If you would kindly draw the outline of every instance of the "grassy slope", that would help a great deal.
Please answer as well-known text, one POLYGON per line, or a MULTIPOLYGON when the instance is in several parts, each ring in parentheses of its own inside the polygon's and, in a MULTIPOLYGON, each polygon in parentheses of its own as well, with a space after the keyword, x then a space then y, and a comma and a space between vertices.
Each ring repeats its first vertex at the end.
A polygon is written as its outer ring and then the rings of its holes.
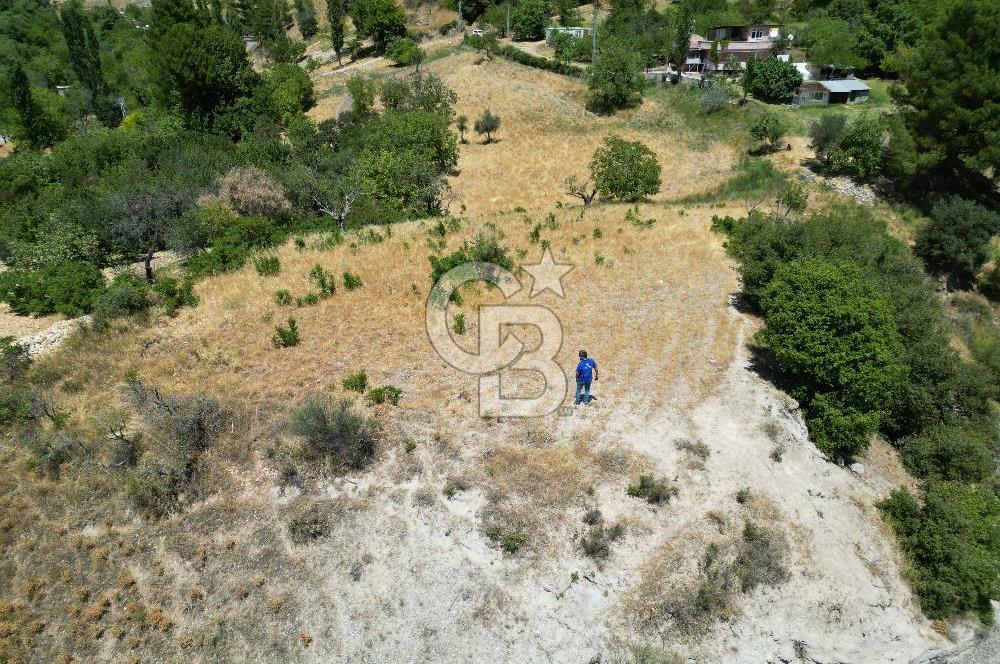
MULTIPOLYGON (((353 596, 361 607, 404 590, 374 572, 402 555, 424 584, 437 568, 406 557, 408 549, 448 559, 429 523, 455 522, 473 549, 453 567, 487 575, 483 592, 457 604, 469 630, 462 643, 487 643, 497 635, 489 615, 506 616, 507 609, 492 603, 533 573, 561 579, 584 563, 574 542, 579 506, 599 495, 614 495, 636 534, 661 528, 642 505, 624 500, 624 486, 640 470, 657 466, 662 441, 635 448, 622 444, 623 432, 643 431, 646 419, 662 409, 684 414, 717 389, 738 343, 740 322, 728 305, 738 284, 717 238, 707 230, 712 214, 739 213, 739 205, 684 206, 667 201, 713 189, 727 177, 740 143, 710 143, 702 131, 677 125, 680 111, 655 98, 616 118, 596 118, 583 111, 581 84, 506 62, 476 64, 474 54, 462 53, 431 64, 459 94, 458 112, 474 117, 486 105, 503 118, 499 144, 464 144, 453 188, 469 213, 460 230, 447 236, 449 251, 481 231, 499 232, 520 263, 534 261, 542 249, 527 234, 552 211, 555 220, 540 231, 558 261, 576 265, 565 281, 567 299, 535 298, 559 315, 565 335, 558 361, 569 372, 578 347, 587 347, 602 365, 597 420, 494 423, 476 416, 475 379, 448 368, 434 355, 423 329, 423 306, 429 286, 429 221, 398 225, 379 243, 367 244, 356 234, 336 248, 279 248, 282 272, 263 279, 251 267, 199 283, 200 306, 149 326, 124 324, 104 335, 83 337, 41 363, 53 399, 70 414, 71 427, 81 441, 97 441, 101 416, 122 407, 120 381, 130 368, 169 393, 214 393, 236 415, 226 437, 206 455, 185 512, 157 523, 138 521, 123 507, 115 474, 68 466, 60 479, 44 478, 15 447, 3 447, 2 518, 10 579, 0 616, 18 641, 50 661, 63 653, 96 660, 101 652, 153 659, 331 661, 360 639, 351 630, 371 623, 358 608, 338 604, 353 596), (295 443, 280 430, 293 405, 308 395, 343 398, 342 377, 363 367, 374 384, 392 383, 403 389, 401 406, 373 409, 385 432, 371 470, 329 484, 294 455, 295 443), (636 212, 656 223, 644 230, 626 220, 627 206, 557 207, 565 177, 584 174, 593 147, 612 131, 651 144, 664 164, 664 192, 636 212), (294 295, 310 290, 307 273, 317 263, 338 276, 347 269, 363 278, 363 289, 339 293, 313 307, 288 309, 274 304, 274 290, 287 287, 294 295), (335 534, 322 547, 297 547, 288 540, 286 523, 311 500, 335 516, 335 534), (528 545, 515 559, 502 554, 484 536, 491 523, 527 533, 528 545), (269 342, 275 324, 290 315, 298 319, 302 345, 278 351, 269 342), (440 487, 457 478, 470 487, 470 499, 443 502, 440 487), (304 479, 304 490, 289 485, 282 477, 289 465, 304 479), (404 437, 417 441, 412 455, 401 452, 404 437)), ((411 604, 402 618, 385 606, 375 624, 390 634, 368 633, 366 643, 410 643, 402 639, 427 610, 411 604)), ((493 292, 466 290, 467 345, 476 338, 475 306, 495 298, 493 292)), ((532 390, 531 380, 514 381, 514 389, 532 390)), ((428 613, 448 621, 449 606, 428 613)), ((107 450, 90 442, 99 463, 107 450)), ((632 569, 644 563, 629 554, 632 569)))

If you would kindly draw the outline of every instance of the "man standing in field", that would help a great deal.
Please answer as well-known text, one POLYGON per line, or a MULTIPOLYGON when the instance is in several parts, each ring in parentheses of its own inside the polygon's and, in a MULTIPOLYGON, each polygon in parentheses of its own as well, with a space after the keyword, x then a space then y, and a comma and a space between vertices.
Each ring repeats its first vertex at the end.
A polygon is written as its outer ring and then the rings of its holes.
POLYGON ((592 380, 598 380, 598 371, 596 361, 588 357, 588 354, 584 349, 579 352, 580 361, 576 368, 577 388, 576 393, 575 405, 582 403, 589 406, 590 398, 590 389, 592 380))

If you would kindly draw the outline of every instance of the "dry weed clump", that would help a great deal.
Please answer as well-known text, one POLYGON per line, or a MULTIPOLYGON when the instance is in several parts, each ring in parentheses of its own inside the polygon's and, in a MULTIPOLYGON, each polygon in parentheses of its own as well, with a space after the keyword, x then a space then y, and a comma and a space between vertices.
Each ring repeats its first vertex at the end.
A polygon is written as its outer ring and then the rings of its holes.
POLYGON ((664 633, 672 630, 691 635, 702 633, 718 620, 729 620, 739 611, 739 597, 761 586, 773 586, 782 583, 788 576, 787 565, 788 545, 782 533, 772 526, 765 526, 748 519, 739 530, 729 530, 722 539, 707 541, 696 538, 683 549, 675 542, 665 545, 650 559, 642 573, 642 579, 634 595, 626 601, 629 612, 648 629, 664 633))

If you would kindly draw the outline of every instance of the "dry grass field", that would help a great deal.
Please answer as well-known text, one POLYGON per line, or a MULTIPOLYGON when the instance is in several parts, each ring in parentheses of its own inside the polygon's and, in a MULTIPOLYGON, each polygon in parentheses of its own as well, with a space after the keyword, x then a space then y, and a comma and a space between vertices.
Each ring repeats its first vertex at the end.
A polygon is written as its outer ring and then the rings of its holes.
MULTIPOLYGON (((673 200, 712 189, 726 178, 738 154, 733 145, 714 144, 705 149, 694 149, 672 132, 666 132, 645 121, 658 113, 659 102, 648 100, 638 108, 610 117, 597 116, 586 109, 586 85, 582 82, 501 59, 483 62, 477 54, 465 51, 430 63, 423 68, 438 75, 459 95, 455 113, 468 117, 470 126, 486 107, 502 119, 496 142, 485 145, 482 137, 469 130, 467 144, 461 144, 458 174, 449 179, 460 204, 470 213, 508 211, 518 206, 533 210, 548 208, 560 201, 569 202, 563 186, 567 177, 587 178, 591 155, 607 135, 618 135, 629 140, 642 140, 657 153, 664 173, 664 187, 652 201, 673 200)), ((334 116, 342 105, 345 93, 323 96, 319 90, 320 101, 310 114, 315 121, 334 116)), ((410 70, 396 70, 384 61, 362 70, 365 75, 407 75, 410 70)), ((348 73, 326 79, 342 83, 348 73)))
MULTIPOLYGON (((716 662, 811 661, 905 662, 940 640, 920 615, 901 576, 901 563, 872 505, 906 474, 878 447, 863 478, 828 463, 809 442, 797 405, 749 369, 748 343, 758 323, 731 305, 739 281, 711 224, 712 215, 740 214, 741 202, 685 206, 678 198, 710 190, 728 177, 738 146, 715 143, 697 151, 685 137, 646 120, 663 112, 658 100, 609 119, 585 111, 581 83, 500 60, 480 63, 463 51, 427 65, 459 93, 457 112, 474 118, 487 106, 504 120, 496 144, 465 143, 451 185, 459 198, 442 239, 435 219, 348 232, 339 244, 314 234, 275 249, 281 272, 263 277, 251 266, 197 283, 198 306, 145 322, 117 322, 104 332, 81 334, 37 363, 47 402, 87 462, 53 475, 11 446, 0 448, 0 537, 7 555, 0 565, 19 593, 0 602, 0 644, 16 661, 481 662, 716 662), (450 252, 482 235, 495 236, 517 266, 536 263, 547 246, 557 262, 574 266, 563 280, 566 297, 530 296, 531 275, 515 269, 523 287, 508 303, 545 305, 561 322, 563 337, 556 361, 571 380, 578 348, 588 349, 601 368, 594 403, 544 417, 523 419, 480 416, 476 378, 453 369, 435 354, 424 327, 433 253, 450 252), (227 413, 218 439, 201 454, 176 511, 156 520, 139 516, 123 498, 127 483, 110 465, 116 430, 154 447, 157 439, 124 396, 130 373, 169 396, 211 395, 227 413), (642 205, 599 204, 584 210, 561 191, 564 178, 585 173, 593 149, 610 133, 641 140, 658 152, 665 189, 642 205), (350 403, 379 424, 372 464, 340 474, 325 473, 288 429, 291 414, 309 397, 350 403), (398 405, 374 405, 344 387, 343 378, 362 369, 373 386, 392 385, 403 391, 398 405), (285 288, 293 299, 315 289, 308 274, 318 265, 337 278, 337 292, 313 305, 278 305, 276 292, 285 288), (768 580, 742 592, 716 582, 719 574, 757 573, 768 580), (292 316, 298 325, 300 345, 276 349, 271 336, 292 316), (640 475, 651 475, 662 500, 638 487, 640 475), (364 286, 346 289, 343 273, 359 276, 364 286), (762 549, 745 533, 762 532, 762 549)), ((455 341, 474 349, 479 305, 500 301, 498 291, 472 283, 448 315, 465 314, 468 328, 455 341)), ((511 375, 510 389, 527 394, 537 382, 511 375)))

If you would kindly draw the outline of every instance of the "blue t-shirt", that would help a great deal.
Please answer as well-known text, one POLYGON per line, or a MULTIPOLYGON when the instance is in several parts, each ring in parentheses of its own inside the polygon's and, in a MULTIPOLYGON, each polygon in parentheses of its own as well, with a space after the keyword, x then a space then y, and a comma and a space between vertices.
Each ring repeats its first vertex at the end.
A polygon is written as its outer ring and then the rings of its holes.
POLYGON ((590 357, 582 360, 578 363, 576 370, 578 382, 588 383, 592 381, 593 370, 597 367, 596 361, 590 357))

